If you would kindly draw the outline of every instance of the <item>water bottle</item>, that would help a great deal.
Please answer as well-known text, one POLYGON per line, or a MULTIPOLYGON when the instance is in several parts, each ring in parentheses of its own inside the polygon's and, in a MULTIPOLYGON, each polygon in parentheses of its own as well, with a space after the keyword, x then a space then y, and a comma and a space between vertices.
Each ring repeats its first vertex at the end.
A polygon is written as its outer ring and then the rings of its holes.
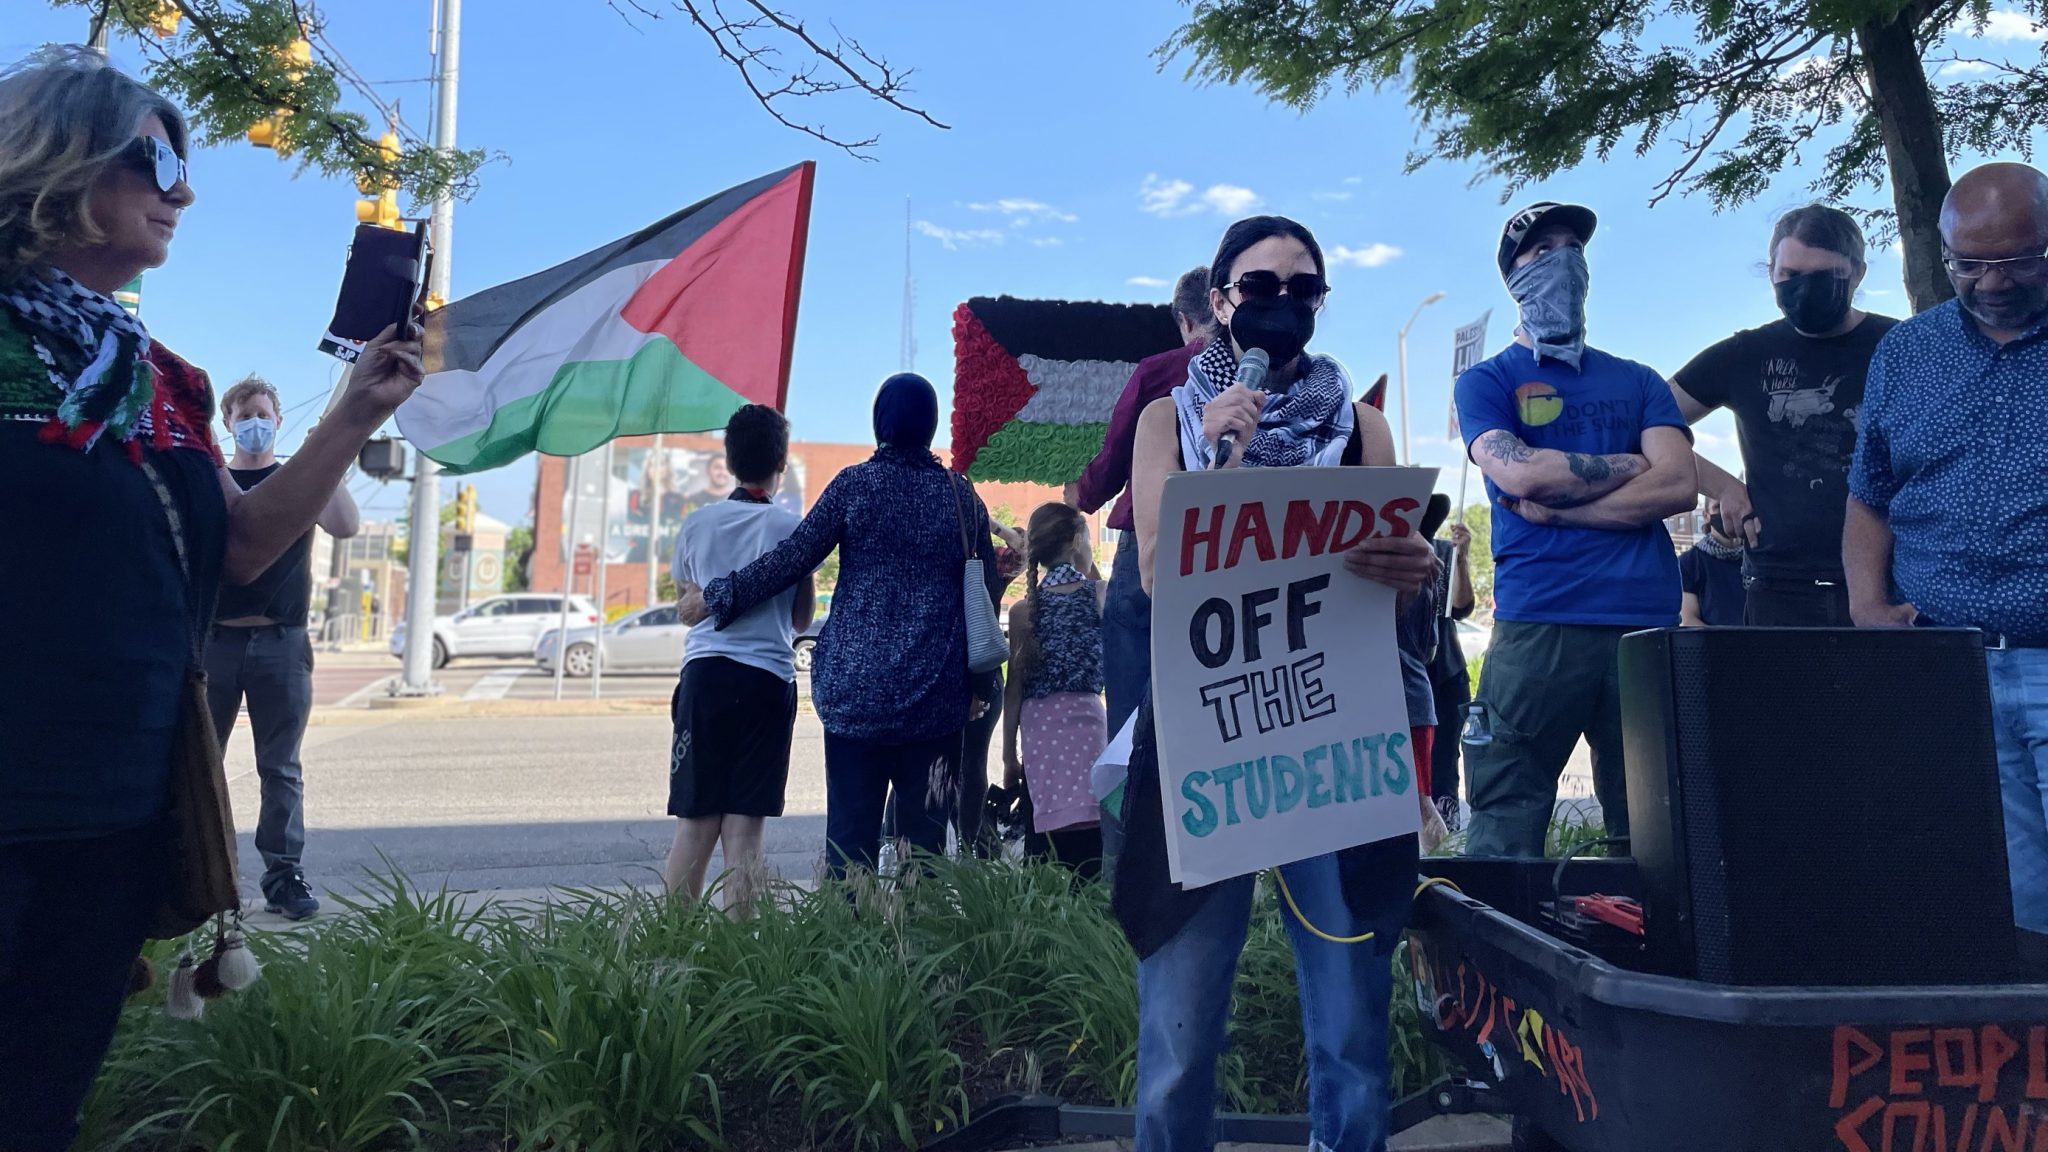
POLYGON ((1465 708, 1465 718, 1460 737, 1462 744, 1468 747, 1480 747, 1488 745, 1494 740, 1490 713, 1485 703, 1475 701, 1465 708))

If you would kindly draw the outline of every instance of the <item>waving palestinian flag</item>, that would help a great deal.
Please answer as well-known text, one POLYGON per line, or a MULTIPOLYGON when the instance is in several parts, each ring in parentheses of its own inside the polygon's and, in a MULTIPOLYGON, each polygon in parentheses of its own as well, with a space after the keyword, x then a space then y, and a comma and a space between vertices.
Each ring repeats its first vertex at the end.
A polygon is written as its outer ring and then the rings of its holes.
POLYGON ((426 381, 395 415, 400 429, 415 446, 455 474, 494 468, 533 451, 560 456, 580 455, 620 436, 716 429, 743 403, 784 405, 810 212, 814 165, 806 162, 727 190, 618 241, 545 271, 457 300, 427 317, 425 337, 426 381))

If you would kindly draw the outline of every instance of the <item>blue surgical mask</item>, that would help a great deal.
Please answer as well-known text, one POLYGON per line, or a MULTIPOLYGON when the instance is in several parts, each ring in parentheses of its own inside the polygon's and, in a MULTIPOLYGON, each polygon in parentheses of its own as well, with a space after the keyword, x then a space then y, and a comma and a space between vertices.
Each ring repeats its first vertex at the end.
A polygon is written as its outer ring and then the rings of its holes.
POLYGON ((269 450, 274 443, 277 425, 275 421, 261 417, 249 417, 232 424, 234 440, 239 448, 253 455, 259 455, 269 450))
POLYGON ((1582 249, 1562 246, 1512 271, 1506 285, 1520 308, 1520 326, 1532 342, 1539 361, 1547 356, 1578 369, 1585 344, 1585 305, 1591 276, 1582 249))

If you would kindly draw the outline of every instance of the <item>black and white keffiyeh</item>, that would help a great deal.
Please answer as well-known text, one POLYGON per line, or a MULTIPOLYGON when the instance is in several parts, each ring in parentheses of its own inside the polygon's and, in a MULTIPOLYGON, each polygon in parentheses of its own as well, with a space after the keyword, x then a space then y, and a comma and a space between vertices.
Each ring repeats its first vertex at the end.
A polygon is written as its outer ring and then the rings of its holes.
MULTIPOLYGON (((1284 390, 1271 390, 1256 432, 1241 448, 1244 467, 1331 466, 1339 463, 1355 422, 1349 374, 1337 360, 1328 356, 1304 355, 1304 373, 1284 390)), ((1190 363, 1187 382, 1173 389, 1184 468, 1201 471, 1210 467, 1214 448, 1202 435, 1202 420, 1207 404, 1234 382, 1237 364, 1227 341, 1214 341, 1190 363)))
POLYGON ((112 298, 85 287, 60 270, 47 267, 20 277, 0 295, 0 301, 16 315, 62 398, 56 413, 70 443, 89 450, 103 432, 112 431, 118 441, 129 442, 151 430, 150 406, 154 396, 153 377, 143 360, 151 339, 141 322, 112 298))

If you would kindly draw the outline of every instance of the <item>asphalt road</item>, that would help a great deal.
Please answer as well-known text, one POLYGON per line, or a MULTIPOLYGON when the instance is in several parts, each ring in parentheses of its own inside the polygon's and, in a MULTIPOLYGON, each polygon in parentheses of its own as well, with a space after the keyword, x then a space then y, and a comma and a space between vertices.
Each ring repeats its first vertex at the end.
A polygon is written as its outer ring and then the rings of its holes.
MULTIPOLYGON (((388 859, 419 887, 524 890, 546 887, 656 883, 675 825, 665 813, 670 725, 665 714, 454 718, 366 711, 346 716, 327 716, 308 730, 302 750, 307 838, 304 867, 315 888, 348 891, 388 859)), ((824 782, 821 728, 807 711, 798 715, 785 817, 769 822, 765 843, 770 865, 788 879, 809 880, 815 872, 824 844, 824 782)), ((253 900, 262 866, 251 839, 258 809, 259 785, 246 726, 240 724, 228 743, 230 790, 242 839, 240 860, 247 893, 253 900)))
MULTIPOLYGON (((545 700, 555 699, 555 678, 530 660, 514 659, 458 659, 432 674, 446 698, 475 700, 508 699, 545 700)), ((379 652, 318 653, 315 663, 315 707, 356 705, 385 690, 385 685, 400 673, 399 661, 379 652)), ((602 699, 666 699, 674 688, 677 676, 675 669, 655 672, 607 673, 597 679, 602 699)), ((588 699, 593 697, 593 680, 563 677, 562 699, 588 699)))

